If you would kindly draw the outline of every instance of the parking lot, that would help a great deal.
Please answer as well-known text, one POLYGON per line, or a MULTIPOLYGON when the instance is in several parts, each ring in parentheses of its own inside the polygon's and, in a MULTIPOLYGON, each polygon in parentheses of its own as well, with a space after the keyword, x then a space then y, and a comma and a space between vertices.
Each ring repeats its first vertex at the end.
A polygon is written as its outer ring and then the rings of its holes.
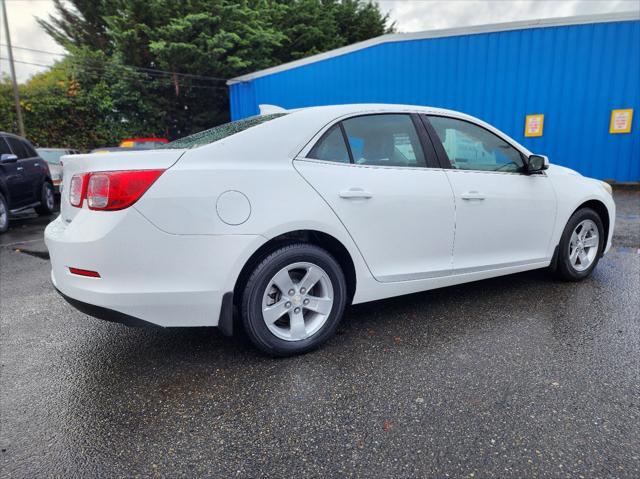
POLYGON ((24 215, 0 238, 1 390, 0 464, 2 477, 161 477, 538 477, 640 477, 640 191, 616 191, 618 214, 613 250, 602 260, 592 277, 579 284, 554 281, 542 270, 351 307, 335 338, 319 351, 299 357, 275 360, 262 356, 241 340, 224 338, 214 329, 134 329, 89 318, 65 303, 50 286, 48 256, 41 236, 48 219, 24 215))

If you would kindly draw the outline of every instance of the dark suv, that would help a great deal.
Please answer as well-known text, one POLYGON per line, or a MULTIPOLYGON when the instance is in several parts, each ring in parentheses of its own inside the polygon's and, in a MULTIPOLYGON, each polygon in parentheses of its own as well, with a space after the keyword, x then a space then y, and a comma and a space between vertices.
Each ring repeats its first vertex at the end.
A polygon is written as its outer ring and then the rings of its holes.
POLYGON ((28 141, 18 136, 0 131, 0 234, 8 229, 9 215, 33 207, 39 215, 52 214, 54 207, 54 190, 48 165, 36 152, 28 141))

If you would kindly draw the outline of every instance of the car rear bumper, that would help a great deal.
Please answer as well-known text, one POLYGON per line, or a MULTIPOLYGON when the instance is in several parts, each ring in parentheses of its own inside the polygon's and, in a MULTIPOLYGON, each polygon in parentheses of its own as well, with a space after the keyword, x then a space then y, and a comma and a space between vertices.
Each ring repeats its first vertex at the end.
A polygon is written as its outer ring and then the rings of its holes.
POLYGON ((56 288, 56 291, 70 304, 80 311, 95 318, 118 323, 133 327, 156 327, 157 325, 114 310, 79 301, 66 295, 56 288))
POLYGON ((50 253, 52 267, 51 278, 56 289, 76 308, 95 317, 137 326, 147 323, 164 327, 185 326, 218 326, 224 295, 233 290, 235 281, 247 257, 263 240, 262 236, 242 235, 172 235, 159 230, 133 207, 123 211, 101 212, 82 210, 69 224, 60 217, 46 227, 45 240, 50 253), (101 277, 88 277, 71 273, 71 267, 98 272, 101 277))

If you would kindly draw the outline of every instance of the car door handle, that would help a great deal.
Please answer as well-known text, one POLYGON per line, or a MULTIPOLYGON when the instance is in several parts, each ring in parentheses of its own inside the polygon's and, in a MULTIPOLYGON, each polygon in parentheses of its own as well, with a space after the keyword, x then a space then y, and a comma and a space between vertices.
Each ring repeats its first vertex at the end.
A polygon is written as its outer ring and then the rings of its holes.
POLYGON ((360 188, 349 188, 351 189, 339 191, 339 197, 346 199, 370 199, 373 195, 369 192, 360 188))
POLYGON ((473 190, 465 193, 461 194, 461 198, 464 200, 485 200, 487 196, 477 191, 473 190))
POLYGON ((18 171, 20 171, 24 169, 25 168, 21 166, 17 166, 16 169, 18 171))

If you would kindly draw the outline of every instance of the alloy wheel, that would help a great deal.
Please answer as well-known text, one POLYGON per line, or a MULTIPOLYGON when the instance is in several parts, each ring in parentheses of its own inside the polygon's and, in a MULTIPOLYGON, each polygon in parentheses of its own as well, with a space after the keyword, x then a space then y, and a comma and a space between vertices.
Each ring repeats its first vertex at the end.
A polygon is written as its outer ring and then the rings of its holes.
POLYGON ((572 267, 577 271, 584 271, 592 265, 598 252, 599 242, 599 233, 595 222, 589 219, 585 219, 576 226, 571 236, 569 244, 569 261, 572 267))
POLYGON ((262 315, 265 323, 270 332, 279 338, 288 341, 299 341, 310 337, 320 330, 327 320, 331 312, 334 301, 334 293, 330 278, 324 270, 315 264, 307 262, 297 262, 282 268, 269 282, 263 295, 262 306, 262 315))

